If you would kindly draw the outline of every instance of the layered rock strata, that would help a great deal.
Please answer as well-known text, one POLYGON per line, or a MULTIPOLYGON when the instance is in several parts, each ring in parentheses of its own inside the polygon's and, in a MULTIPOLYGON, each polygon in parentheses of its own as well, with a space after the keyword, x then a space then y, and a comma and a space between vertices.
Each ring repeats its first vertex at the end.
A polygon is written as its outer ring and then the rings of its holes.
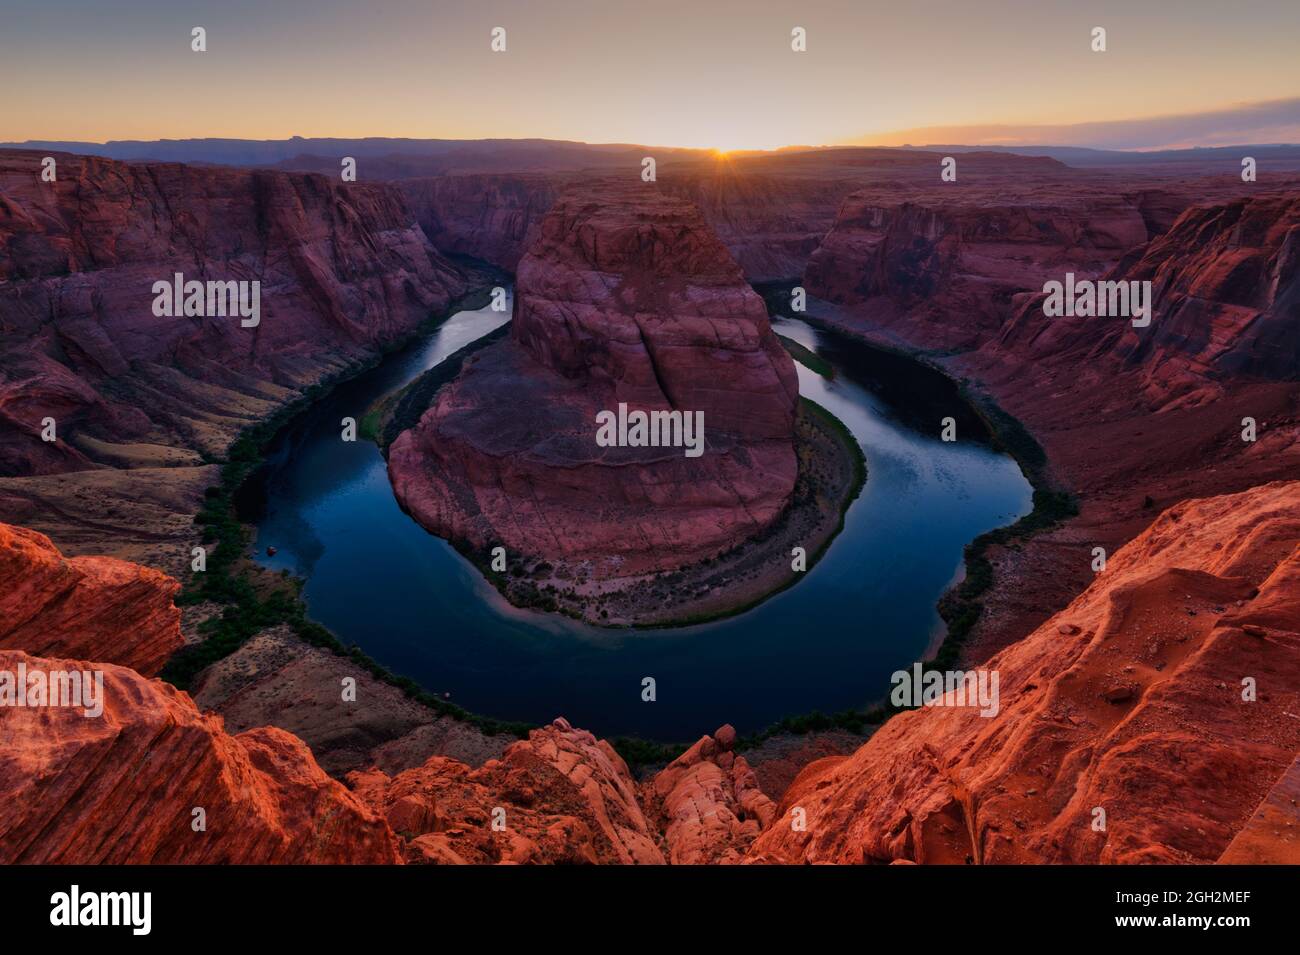
POLYGON ((131 668, 147 676, 156 674, 173 652, 181 647, 180 614, 173 602, 180 584, 162 573, 121 560, 98 557, 64 558, 44 534, 0 523, 0 649, 22 649, 40 656, 62 656, 112 663, 131 668))

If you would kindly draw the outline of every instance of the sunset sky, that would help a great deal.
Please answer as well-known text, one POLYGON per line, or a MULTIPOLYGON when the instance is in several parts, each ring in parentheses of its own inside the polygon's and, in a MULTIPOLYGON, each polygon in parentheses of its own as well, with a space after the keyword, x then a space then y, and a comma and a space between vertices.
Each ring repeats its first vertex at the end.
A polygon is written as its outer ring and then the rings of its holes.
POLYGON ((7 95, 0 111, 0 140, 57 139, 87 140, 222 137, 278 139, 290 136, 534 137, 730 149, 858 142, 1073 143, 1128 148, 1244 142, 1300 142, 1300 3, 1295 0, 985 0, 787 0, 529 0, 522 2, 419 0, 4 0, 0 33, 0 80, 7 95), (207 28, 208 53, 190 52, 190 30, 207 28), (1089 50, 1094 25, 1108 29, 1108 52, 1089 50), (490 30, 507 28, 507 52, 490 51, 490 30), (807 29, 808 52, 791 51, 790 30, 807 29), (1157 123, 1123 123, 1136 118, 1172 117, 1157 123))

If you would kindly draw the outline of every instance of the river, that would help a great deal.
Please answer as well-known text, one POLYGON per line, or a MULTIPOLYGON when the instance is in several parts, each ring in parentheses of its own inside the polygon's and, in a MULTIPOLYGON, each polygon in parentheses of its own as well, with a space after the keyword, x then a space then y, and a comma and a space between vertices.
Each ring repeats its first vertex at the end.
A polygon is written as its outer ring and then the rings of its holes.
POLYGON ((561 716, 600 735, 630 734, 666 741, 690 740, 727 722, 748 733, 792 714, 864 706, 887 695, 890 674, 918 659, 943 631, 935 601, 960 573, 964 545, 983 532, 1012 522, 1031 508, 1031 488, 1013 460, 986 445, 979 420, 963 405, 951 380, 923 365, 791 318, 773 318, 775 330, 813 351, 836 370, 830 381, 799 365, 800 392, 833 412, 860 441, 869 473, 862 495, 850 506, 843 531, 801 582, 737 617, 699 626, 664 630, 608 630, 510 606, 449 544, 425 532, 397 506, 382 456, 373 443, 340 441, 340 418, 361 419, 370 403, 505 322, 510 315, 485 309, 459 311, 426 337, 389 356, 380 366, 340 386, 284 428, 268 450, 266 464, 242 496, 244 518, 258 526, 260 563, 305 577, 304 595, 310 616, 390 669, 477 713, 540 723, 561 716), (939 441, 940 419, 950 414, 958 419, 958 443, 939 441), (656 679, 656 701, 642 702, 642 678, 656 679))

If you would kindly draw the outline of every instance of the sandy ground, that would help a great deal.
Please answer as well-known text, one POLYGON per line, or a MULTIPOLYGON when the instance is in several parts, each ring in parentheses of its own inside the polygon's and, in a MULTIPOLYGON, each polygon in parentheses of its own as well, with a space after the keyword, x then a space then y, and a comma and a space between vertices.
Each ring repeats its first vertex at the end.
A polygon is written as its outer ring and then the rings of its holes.
POLYGON ((191 694, 200 708, 222 714, 231 733, 266 725, 281 727, 305 740, 324 769, 338 778, 352 770, 376 766, 391 774, 422 764, 432 755, 446 755, 474 766, 501 755, 513 736, 487 736, 468 723, 434 713, 427 707, 406 697, 399 689, 379 681, 349 659, 303 643, 284 626, 257 635, 233 654, 203 671, 191 694), (343 701, 344 678, 356 680, 355 702, 343 701))

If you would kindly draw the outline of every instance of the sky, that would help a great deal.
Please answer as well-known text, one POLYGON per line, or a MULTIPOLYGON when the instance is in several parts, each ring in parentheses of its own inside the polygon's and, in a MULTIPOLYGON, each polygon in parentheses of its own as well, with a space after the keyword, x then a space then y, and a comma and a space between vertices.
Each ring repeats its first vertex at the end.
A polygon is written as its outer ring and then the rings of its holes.
POLYGON ((0 141, 218 137, 275 139, 299 136, 448 138, 527 137, 731 149, 848 143, 1074 144, 1128 148, 1300 141, 1300 0, 689 0, 206 0, 0 0, 0 141), (207 31, 207 52, 191 51, 191 29, 207 31), (1106 28, 1107 52, 1092 52, 1092 29, 1106 28), (505 27, 506 52, 491 51, 491 30, 505 27), (806 30, 807 51, 791 50, 793 28, 806 30))

